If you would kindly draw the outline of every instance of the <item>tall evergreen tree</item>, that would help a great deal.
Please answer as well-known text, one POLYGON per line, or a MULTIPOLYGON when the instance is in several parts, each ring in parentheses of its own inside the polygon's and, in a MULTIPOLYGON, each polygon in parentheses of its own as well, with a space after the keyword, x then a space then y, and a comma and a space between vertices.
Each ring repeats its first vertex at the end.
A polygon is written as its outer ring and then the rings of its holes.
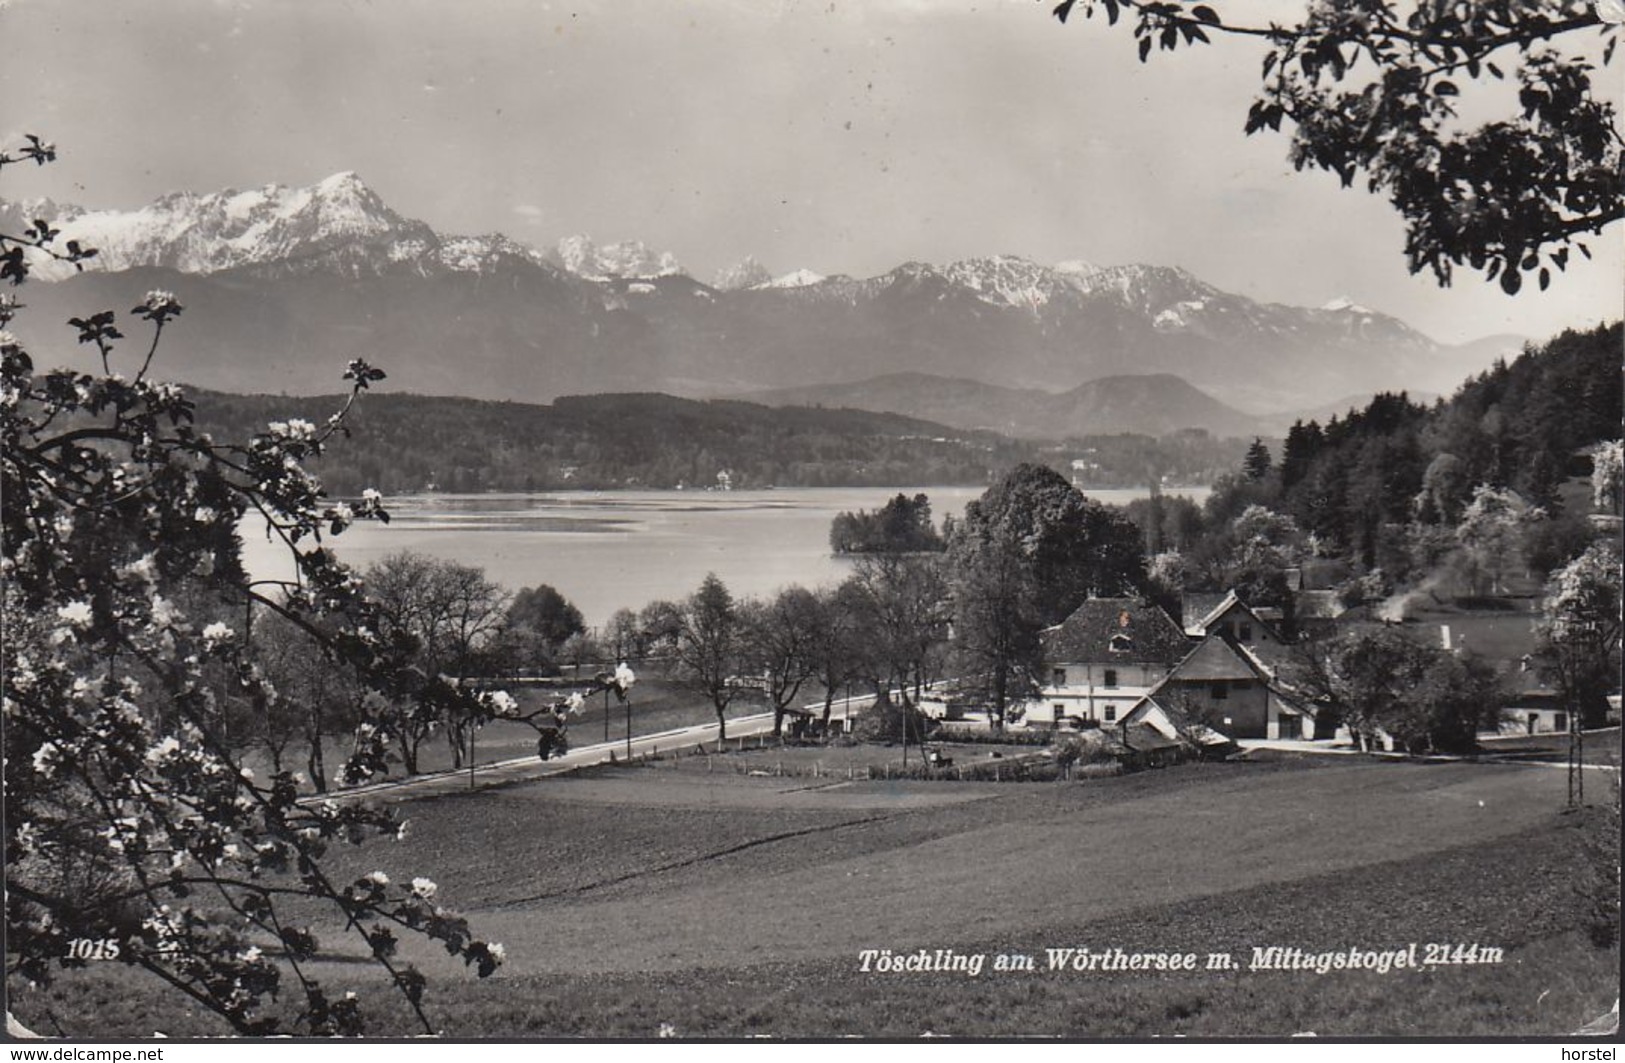
POLYGON ((1320 426, 1313 419, 1306 424, 1300 420, 1294 422, 1285 439, 1280 466, 1280 478, 1282 491, 1289 491, 1305 477, 1312 462, 1321 450, 1323 439, 1320 426))
POLYGON ((1272 466, 1272 458, 1267 446, 1256 436, 1246 452, 1243 467, 1244 474, 1250 482, 1262 482, 1269 473, 1272 466))

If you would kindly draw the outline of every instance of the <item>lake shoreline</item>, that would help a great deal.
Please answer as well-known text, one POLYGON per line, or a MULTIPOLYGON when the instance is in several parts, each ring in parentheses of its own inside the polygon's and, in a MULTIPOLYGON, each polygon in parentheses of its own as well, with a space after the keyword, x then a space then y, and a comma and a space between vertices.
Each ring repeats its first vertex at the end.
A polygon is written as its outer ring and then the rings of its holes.
MULTIPOLYGON (((360 569, 398 552, 412 551, 481 568, 490 579, 512 592, 542 584, 552 585, 581 610, 589 626, 601 626, 619 608, 639 610, 655 599, 678 600, 693 592, 708 573, 716 573, 737 598, 767 596, 788 585, 833 586, 850 572, 850 559, 831 552, 828 531, 837 513, 878 509, 899 493, 928 495, 934 521, 961 516, 967 504, 985 492, 985 486, 938 486, 897 488, 764 488, 725 490, 629 489, 395 495, 383 499, 390 523, 359 522, 338 536, 322 536, 341 561, 360 569)), ((290 579, 292 563, 253 520, 239 527, 244 543, 244 565, 256 579, 290 579)), ((1148 495, 1145 488, 1084 491, 1092 499, 1117 506, 1148 495)), ((1210 492, 1204 489, 1164 490, 1165 498, 1180 494, 1200 502, 1210 492)))

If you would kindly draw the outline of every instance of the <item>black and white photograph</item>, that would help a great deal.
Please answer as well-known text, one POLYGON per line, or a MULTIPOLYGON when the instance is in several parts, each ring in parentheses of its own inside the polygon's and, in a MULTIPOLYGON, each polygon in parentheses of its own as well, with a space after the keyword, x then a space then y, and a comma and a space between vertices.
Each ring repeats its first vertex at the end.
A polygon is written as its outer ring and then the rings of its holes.
POLYGON ((1542 1042, 1582 1053, 1618 1039, 1625 230, 1625 3, 1583 0, 0 0, 0 671, 5 843, 5 1025, 12 1058, 162 1061, 175 1044, 365 1038, 445 1054, 458 1042, 1281 1042, 1542 1042), (113 1042, 124 1056, 39 1055, 113 1042))

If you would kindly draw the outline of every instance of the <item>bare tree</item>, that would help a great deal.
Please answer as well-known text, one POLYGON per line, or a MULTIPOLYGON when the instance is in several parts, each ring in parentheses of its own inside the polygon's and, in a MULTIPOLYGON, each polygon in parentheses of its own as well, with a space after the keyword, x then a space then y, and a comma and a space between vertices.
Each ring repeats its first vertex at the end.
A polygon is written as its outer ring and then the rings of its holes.
POLYGON ((862 556, 850 581, 863 635, 871 648, 876 682, 881 694, 894 688, 916 701, 932 678, 951 625, 950 597, 945 564, 939 554, 884 554, 862 556))
POLYGON ((781 736, 784 716, 806 683, 816 677, 820 666, 815 654, 820 621, 820 603, 812 592, 796 585, 782 590, 770 601, 748 601, 740 612, 746 643, 745 659, 760 673, 774 714, 773 735, 781 736))
POLYGON ((276 690, 266 707, 264 743, 277 771, 281 771, 286 748, 295 738, 301 739, 306 751, 306 766, 312 785, 319 791, 327 790, 326 741, 352 731, 359 719, 358 705, 362 690, 352 672, 328 658, 304 632, 275 614, 255 622, 252 635, 255 658, 276 690))
POLYGON ((854 583, 847 583, 836 588, 819 592, 815 599, 817 607, 809 640, 808 653, 814 669, 814 677, 823 686, 825 693, 821 721, 823 732, 827 735, 834 701, 840 688, 868 674, 869 646, 861 636, 861 595, 854 583))
MULTIPOLYGON (((415 639, 417 665, 426 681, 444 680, 456 685, 472 676, 480 650, 500 632, 510 597, 478 568, 408 552, 388 556, 368 569, 364 577, 369 591, 379 604, 390 633, 415 639)), ((458 714, 435 716, 426 713, 402 712, 396 734, 408 772, 416 772, 420 745, 437 726, 445 728, 455 768, 462 765, 470 720, 458 714)))
POLYGON ((726 740, 726 711, 741 689, 736 679, 743 662, 743 630, 739 607, 722 581, 713 573, 707 575, 699 588, 680 608, 675 652, 676 674, 681 684, 710 700, 715 712, 719 729, 719 740, 726 740))

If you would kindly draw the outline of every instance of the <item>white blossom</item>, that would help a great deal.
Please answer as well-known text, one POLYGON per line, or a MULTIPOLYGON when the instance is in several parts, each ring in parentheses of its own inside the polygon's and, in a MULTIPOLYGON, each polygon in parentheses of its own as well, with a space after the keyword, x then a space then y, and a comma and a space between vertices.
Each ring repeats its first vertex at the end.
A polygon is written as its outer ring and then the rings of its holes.
POLYGON ((488 950, 491 956, 500 962, 504 959, 506 954, 504 946, 499 943, 493 942, 488 944, 488 950))
POLYGON ((202 633, 203 639, 213 647, 231 640, 236 636, 234 630, 222 622, 215 622, 205 627, 202 633))
POLYGON ((144 583, 149 583, 155 580, 157 576, 157 569, 154 554, 149 553, 138 560, 121 567, 118 572, 124 576, 142 581, 144 583))
POLYGON ((38 680, 38 674, 34 669, 31 661, 25 656, 19 656, 15 662, 10 677, 10 685, 19 692, 26 692, 32 689, 38 680))
POLYGON ((36 773, 49 778, 61 761, 61 750, 53 743, 48 741, 43 743, 35 752, 33 756, 33 766, 36 773))
POLYGON ((162 597, 155 597, 152 602, 152 619, 155 624, 161 627, 166 627, 175 623, 180 618, 180 614, 171 601, 162 597))
POLYGON ((431 880, 424 877, 417 877, 412 880, 411 886, 413 893, 426 900, 434 897, 439 887, 431 880))
POLYGON ((84 628, 89 626, 93 617, 93 612, 90 603, 85 601, 75 601, 58 608, 57 616, 75 628, 84 628))
POLYGON ((390 881, 387 875, 381 871, 374 871, 365 876, 365 880, 377 886, 382 887, 388 886, 390 881))
POLYGON ((284 422, 270 422, 269 428, 272 435, 286 440, 301 441, 307 441, 314 438, 316 431, 315 426, 309 421, 295 418, 284 422))
POLYGON ((211 507, 205 506, 196 507, 194 514, 194 522, 201 524, 211 524, 215 522, 217 518, 217 511, 211 507))
POLYGON ((166 736, 161 742, 149 749, 145 757, 147 763, 157 763, 163 760, 180 749, 180 744, 174 736, 166 736))
POLYGON ((636 677, 633 671, 624 661, 617 665, 614 674, 614 681, 617 687, 623 692, 629 689, 636 681, 636 677))
POLYGON ((513 714, 518 708, 517 702, 508 692, 499 690, 485 694, 485 701, 496 715, 505 716, 513 714))

